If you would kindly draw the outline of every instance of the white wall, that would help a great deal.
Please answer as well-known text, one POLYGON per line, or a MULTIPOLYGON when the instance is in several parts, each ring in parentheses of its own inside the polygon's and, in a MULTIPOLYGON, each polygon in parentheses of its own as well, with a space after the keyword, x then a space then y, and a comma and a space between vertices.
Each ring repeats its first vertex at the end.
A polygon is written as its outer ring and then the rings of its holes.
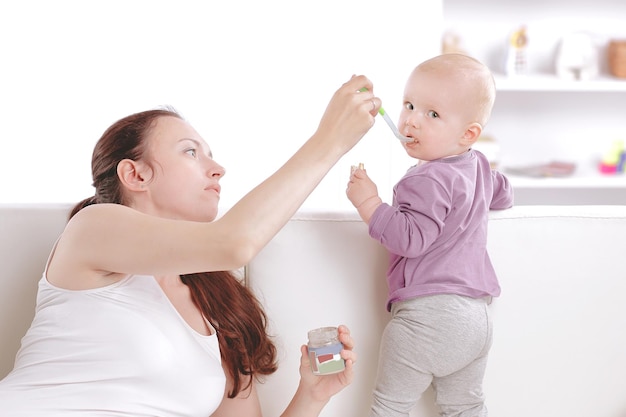
MULTIPOLYGON (((624 254, 623 236, 626 229, 626 206, 521 206, 490 213, 488 249, 502 288, 502 294, 493 301, 494 338, 484 382, 484 389, 490 417, 626 417, 625 373, 626 369, 626 314, 624 269, 617 264, 624 254)), ((258 387, 265 416, 276 416, 285 407, 298 382, 299 346, 306 341, 306 332, 312 328, 343 323, 349 326, 355 339, 358 356, 355 381, 328 404, 321 416, 367 417, 377 368, 379 343, 383 329, 390 316, 385 309, 387 256, 385 250, 367 235, 367 227, 354 212, 322 214, 300 212, 292 219, 248 266, 248 282, 264 303, 279 350, 279 370, 258 387)), ((434 404, 434 392, 430 388, 411 413, 411 417, 434 417, 439 415, 434 404)))
MULTIPOLYGON (((175 106, 210 144, 216 159, 228 169, 223 182, 222 207, 228 207, 263 178, 273 173, 314 131, 330 97, 353 73, 369 75, 392 118, 398 115, 405 78, 416 63, 438 52, 442 1, 395 0, 391 2, 364 0, 318 0, 307 3, 286 0, 190 1, 109 0, 103 1, 58 0, 0 2, 0 191, 0 203, 73 202, 92 195, 90 164, 92 147, 109 124, 128 114, 166 104, 175 106)), ((410 162, 381 119, 354 150, 338 164, 306 203, 304 207, 349 206, 344 191, 350 165, 363 161, 383 193, 390 194, 391 186, 410 162)))

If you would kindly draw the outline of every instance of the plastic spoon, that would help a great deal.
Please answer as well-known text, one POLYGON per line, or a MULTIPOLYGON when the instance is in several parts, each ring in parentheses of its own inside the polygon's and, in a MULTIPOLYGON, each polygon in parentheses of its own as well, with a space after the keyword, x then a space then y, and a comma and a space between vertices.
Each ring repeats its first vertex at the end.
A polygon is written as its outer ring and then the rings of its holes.
MULTIPOLYGON (((395 125, 382 106, 379 109, 378 113, 381 115, 392 131, 396 138, 403 142, 412 142, 413 140, 412 138, 406 137, 401 134, 395 125)), ((359 90, 362 91, 367 91, 367 88, 364 87, 359 90)))
POLYGON ((383 118, 390 128, 396 137, 398 139, 403 142, 411 142, 414 140, 413 139, 402 135, 386 112, 381 105, 378 112, 383 118))

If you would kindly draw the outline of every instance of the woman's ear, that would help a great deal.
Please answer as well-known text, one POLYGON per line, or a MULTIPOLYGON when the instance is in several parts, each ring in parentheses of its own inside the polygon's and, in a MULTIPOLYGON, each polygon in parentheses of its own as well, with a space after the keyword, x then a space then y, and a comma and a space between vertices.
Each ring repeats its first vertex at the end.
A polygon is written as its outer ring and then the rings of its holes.
POLYGON ((463 135, 461 142, 464 145, 470 147, 477 141, 480 136, 482 132, 482 126, 476 122, 469 125, 466 129, 463 135))
POLYGON ((123 187, 132 191, 141 191, 144 187, 147 178, 145 176, 146 173, 144 164, 140 162, 129 159, 124 159, 117 164, 117 174, 123 187))

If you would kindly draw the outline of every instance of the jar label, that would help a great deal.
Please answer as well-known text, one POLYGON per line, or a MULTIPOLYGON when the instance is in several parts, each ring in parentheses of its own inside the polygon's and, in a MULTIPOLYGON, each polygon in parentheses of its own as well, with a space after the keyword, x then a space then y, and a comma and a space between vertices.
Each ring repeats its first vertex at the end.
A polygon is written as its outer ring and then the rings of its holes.
POLYGON ((311 364, 311 368, 314 374, 319 375, 325 375, 337 373, 343 371, 345 368, 345 361, 341 358, 340 353, 343 348, 341 342, 329 345, 315 348, 316 347, 309 347, 309 357, 311 364))

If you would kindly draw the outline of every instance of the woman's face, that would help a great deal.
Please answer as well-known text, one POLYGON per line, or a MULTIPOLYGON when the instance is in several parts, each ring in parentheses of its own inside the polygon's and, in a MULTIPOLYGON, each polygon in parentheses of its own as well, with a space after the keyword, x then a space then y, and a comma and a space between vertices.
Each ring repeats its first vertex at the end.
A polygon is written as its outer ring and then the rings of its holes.
POLYGON ((213 221, 217 215, 221 188, 219 182, 225 172, 224 168, 214 161, 209 146, 187 122, 177 117, 159 117, 147 137, 147 149, 146 156, 152 168, 147 175, 151 175, 145 186, 147 192, 140 196, 142 210, 161 217, 196 221, 213 221))

